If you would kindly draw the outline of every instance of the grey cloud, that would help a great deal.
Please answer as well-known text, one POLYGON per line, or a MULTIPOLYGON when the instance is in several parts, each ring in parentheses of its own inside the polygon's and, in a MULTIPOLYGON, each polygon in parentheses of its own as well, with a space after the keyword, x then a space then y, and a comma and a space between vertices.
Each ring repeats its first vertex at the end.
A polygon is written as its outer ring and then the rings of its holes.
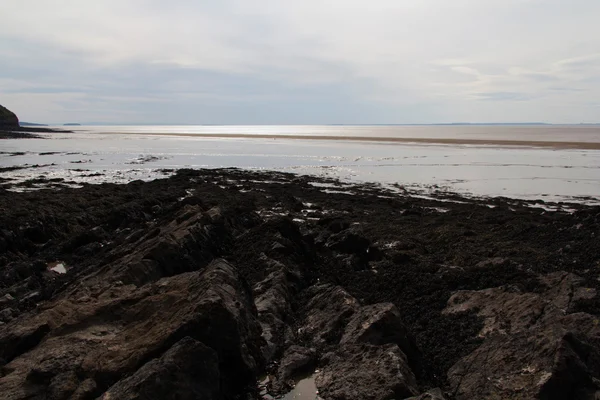
POLYGON ((595 52, 600 46, 600 27, 596 21, 600 8, 598 0, 575 0, 566 8, 563 1, 481 0, 422 0, 373 0, 366 8, 364 0, 308 0, 301 2, 227 0, 220 2, 180 0, 167 3, 155 0, 85 2, 68 0, 21 0, 6 3, 0 16, 0 101, 21 107, 28 120, 52 117, 70 120, 91 119, 98 122, 158 122, 163 109, 165 121, 243 123, 443 122, 450 120, 488 119, 565 121, 596 118, 596 109, 557 105, 561 96, 569 96, 572 104, 593 104, 600 95, 600 59, 595 52), (526 99, 531 108, 522 107, 526 99))
POLYGON ((530 100, 534 98, 532 95, 526 93, 512 92, 483 92, 481 93, 476 93, 475 97, 480 100, 491 101, 521 101, 530 100))

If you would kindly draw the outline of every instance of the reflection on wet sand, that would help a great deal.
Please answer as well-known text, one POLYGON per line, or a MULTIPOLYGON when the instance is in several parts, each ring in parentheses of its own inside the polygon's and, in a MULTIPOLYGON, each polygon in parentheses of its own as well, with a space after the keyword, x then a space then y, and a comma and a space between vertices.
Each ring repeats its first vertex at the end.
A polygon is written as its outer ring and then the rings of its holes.
MULTIPOLYGON (((481 139, 459 138, 427 138, 364 136, 339 136, 317 135, 301 135, 245 134, 234 133, 230 134, 206 133, 144 133, 143 136, 165 136, 209 138, 265 139, 323 140, 336 141, 371 142, 401 143, 406 144, 410 143, 423 144, 469 145, 505 147, 537 147, 563 149, 577 149, 600 150, 600 142, 574 141, 523 140, 481 139)), ((124 135, 139 135, 139 133, 107 132, 102 133, 106 133, 124 135)))

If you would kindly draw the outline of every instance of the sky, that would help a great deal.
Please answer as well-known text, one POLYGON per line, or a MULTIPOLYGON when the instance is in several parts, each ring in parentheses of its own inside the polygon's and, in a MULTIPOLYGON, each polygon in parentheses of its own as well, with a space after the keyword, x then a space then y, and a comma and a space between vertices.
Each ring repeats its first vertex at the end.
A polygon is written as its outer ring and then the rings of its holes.
POLYGON ((22 121, 50 123, 241 124, 397 124, 461 122, 535 122, 565 123, 600 122, 600 0, 254 0, 169 0, 0 0, 0 103, 15 112, 22 121))

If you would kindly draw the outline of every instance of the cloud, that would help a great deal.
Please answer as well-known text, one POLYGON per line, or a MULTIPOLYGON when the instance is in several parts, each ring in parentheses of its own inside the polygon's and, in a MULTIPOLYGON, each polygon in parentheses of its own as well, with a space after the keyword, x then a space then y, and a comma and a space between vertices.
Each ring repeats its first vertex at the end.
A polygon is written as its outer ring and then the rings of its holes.
POLYGON ((0 19, 0 102, 22 105, 20 98, 30 94, 56 93, 55 97, 36 97, 36 101, 18 111, 31 119, 78 119, 89 118, 100 122, 109 114, 84 107, 94 107, 93 98, 107 99, 102 108, 111 109, 110 99, 130 99, 112 102, 115 115, 157 118, 155 104, 176 104, 182 111, 171 108, 168 117, 174 120, 214 123, 212 115, 233 123, 281 121, 322 122, 443 122, 449 120, 537 120, 568 122, 598 118, 589 106, 582 115, 582 106, 595 103, 600 93, 598 77, 600 69, 600 27, 596 22, 600 4, 595 0, 501 0, 424 0, 416 2, 411 0, 308 0, 301 2, 224 0, 220 2, 183 0, 168 2, 142 0, 89 2, 72 0, 23 0, 3 3, 0 19), (189 110, 218 107, 221 113, 207 115, 189 110), (275 115, 284 103, 291 110, 296 103, 297 117, 291 112, 275 115), (239 110, 240 105, 253 102, 254 115, 239 110), (55 98, 62 106, 54 107, 43 99, 55 98), (490 111, 491 99, 503 99, 490 111), (77 99, 68 98, 71 93, 83 93, 77 99), (582 89, 557 91, 556 87, 582 89))
POLYGON ((476 97, 482 100, 493 101, 522 101, 531 99, 531 96, 525 93, 511 92, 489 92, 485 93, 477 93, 476 97))

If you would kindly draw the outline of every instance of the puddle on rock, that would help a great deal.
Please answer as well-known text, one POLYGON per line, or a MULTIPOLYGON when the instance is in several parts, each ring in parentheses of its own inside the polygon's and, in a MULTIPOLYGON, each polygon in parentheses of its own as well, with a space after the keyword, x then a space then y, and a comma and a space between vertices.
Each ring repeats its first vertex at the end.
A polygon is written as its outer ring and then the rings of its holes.
POLYGON ((280 399, 287 400, 322 400, 318 395, 318 391, 315 384, 315 380, 314 376, 311 376, 300 380, 293 389, 282 397, 280 399))
POLYGON ((58 261, 56 261, 48 264, 48 270, 51 271, 61 274, 65 274, 67 273, 66 264, 62 262, 58 261))
POLYGON ((300 379, 292 390, 286 394, 275 397, 268 393, 268 388, 271 378, 267 376, 258 382, 258 388, 260 392, 260 399, 265 400, 322 400, 322 398, 318 396, 318 391, 316 387, 314 374, 304 378, 300 379))

